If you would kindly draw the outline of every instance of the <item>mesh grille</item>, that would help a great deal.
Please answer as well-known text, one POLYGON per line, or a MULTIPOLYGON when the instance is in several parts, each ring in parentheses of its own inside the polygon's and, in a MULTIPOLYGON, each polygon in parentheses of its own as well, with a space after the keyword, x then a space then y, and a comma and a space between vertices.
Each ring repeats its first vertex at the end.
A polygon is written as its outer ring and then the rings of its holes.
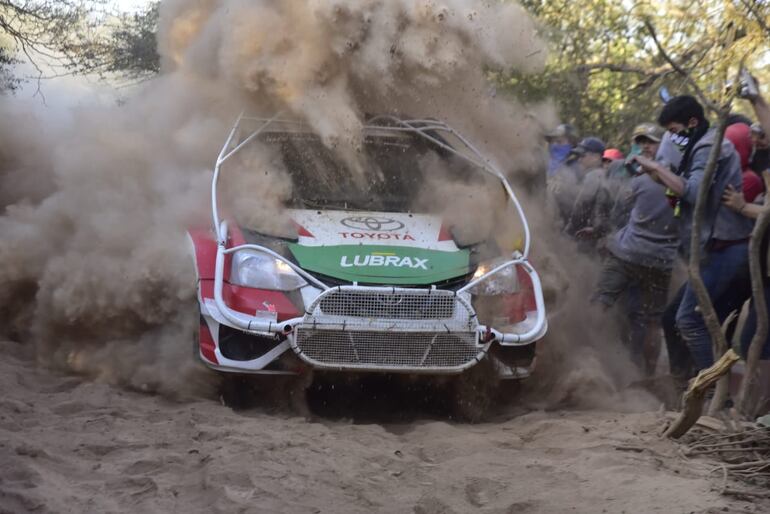
POLYGON ((344 290, 331 293, 325 296, 320 303, 320 310, 323 315, 369 318, 399 319, 408 320, 443 319, 452 319, 455 314, 456 301, 453 294, 412 294, 400 292, 396 293, 378 293, 363 291, 344 290))
POLYGON ((477 357, 483 350, 475 346, 475 333, 417 332, 400 332, 321 330, 299 328, 296 333, 296 345, 305 358, 324 365, 339 367, 362 368, 395 368, 399 369, 452 368, 462 366, 477 357))

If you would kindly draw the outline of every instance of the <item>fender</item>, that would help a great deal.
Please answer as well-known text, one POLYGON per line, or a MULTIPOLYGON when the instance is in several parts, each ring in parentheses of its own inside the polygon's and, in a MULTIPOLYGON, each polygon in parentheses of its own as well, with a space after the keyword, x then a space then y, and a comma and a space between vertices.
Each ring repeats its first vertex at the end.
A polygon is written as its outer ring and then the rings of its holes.
POLYGON ((213 234, 210 229, 189 229, 187 233, 191 247, 191 256, 194 261, 198 280, 213 280, 215 275, 215 266, 217 247, 213 234))
MULTIPOLYGON (((231 265, 231 257, 227 255, 225 261, 223 294, 226 305, 245 314, 253 315, 260 311, 273 313, 279 321, 298 317, 301 313, 284 292, 265 290, 233 285, 229 283, 231 265)), ((217 246, 211 229, 189 229, 188 230, 197 272, 199 296, 201 302, 208 298, 212 300, 214 296, 213 292, 217 246)), ((246 243, 241 231, 236 225, 231 225, 229 231, 228 248, 246 243)))
MULTIPOLYGON (((194 260, 197 273, 198 280, 213 280, 215 276, 215 267, 217 248, 216 240, 212 231, 210 228, 190 228, 187 233, 192 247, 192 256, 194 260)), ((245 240, 239 227, 232 223, 229 227, 229 235, 227 245, 228 248, 240 245, 245 244, 245 240)), ((228 283, 230 276, 230 266, 231 258, 228 254, 225 258, 224 275, 224 280, 228 283)))
MULTIPOLYGON (((282 321, 298 317, 303 314, 284 292, 258 289, 233 285, 225 283, 223 289, 223 298, 228 307, 248 315, 255 315, 261 312, 270 313, 276 317, 277 321, 282 321)), ((200 301, 214 298, 214 281, 201 279, 199 283, 200 301)))

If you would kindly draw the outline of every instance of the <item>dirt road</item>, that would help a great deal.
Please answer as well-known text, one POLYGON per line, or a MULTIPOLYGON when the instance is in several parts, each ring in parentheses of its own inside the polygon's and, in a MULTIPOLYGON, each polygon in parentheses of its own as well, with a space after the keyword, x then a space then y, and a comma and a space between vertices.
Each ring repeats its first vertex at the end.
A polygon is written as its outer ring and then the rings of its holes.
POLYGON ((78 513, 97 512, 189 513, 204 512, 414 512, 419 513, 502 512, 766 512, 765 506, 728 500, 717 493, 718 479, 706 477, 713 465, 707 461, 685 462, 675 456, 676 446, 655 436, 660 422, 656 413, 624 414, 602 411, 532 411, 477 425, 456 424, 440 420, 420 419, 394 423, 317 419, 312 421, 257 409, 237 413, 209 399, 178 402, 38 369, 19 344, 2 342, 0 426, 0 512, 78 513), (647 445, 652 451, 635 451, 636 447, 647 445))

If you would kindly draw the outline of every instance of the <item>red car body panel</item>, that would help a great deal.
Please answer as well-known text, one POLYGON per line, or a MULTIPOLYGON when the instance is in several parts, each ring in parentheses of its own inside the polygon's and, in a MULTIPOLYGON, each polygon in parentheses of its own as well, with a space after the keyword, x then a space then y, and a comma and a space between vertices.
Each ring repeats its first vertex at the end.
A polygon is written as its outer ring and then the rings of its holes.
POLYGON ((213 364, 219 364, 218 360, 215 353, 216 345, 215 341, 205 320, 201 318, 199 330, 199 353, 203 358, 213 364))
MULTIPOLYGON (((274 313, 278 322, 298 317, 301 313, 286 294, 279 291, 263 290, 230 284, 230 256, 227 254, 224 270, 223 299, 226 305, 232 309, 251 316, 258 312, 274 313)), ((203 303, 207 299, 214 300, 215 267, 217 250, 216 242, 210 229, 192 229, 188 231, 193 246, 198 273, 200 298, 203 303)), ((219 364, 215 351, 217 345, 208 323, 202 317, 199 334, 199 348, 201 356, 210 363, 215 365, 219 364)), ((229 247, 245 244, 242 232, 235 226, 230 229, 229 247)))
MULTIPOLYGON (((226 282, 223 286, 223 301, 232 309, 252 316, 258 311, 276 313, 278 321, 296 318, 301 314, 284 292, 258 289, 232 285, 226 282)), ((201 299, 214 299, 214 280, 200 280, 201 299)))

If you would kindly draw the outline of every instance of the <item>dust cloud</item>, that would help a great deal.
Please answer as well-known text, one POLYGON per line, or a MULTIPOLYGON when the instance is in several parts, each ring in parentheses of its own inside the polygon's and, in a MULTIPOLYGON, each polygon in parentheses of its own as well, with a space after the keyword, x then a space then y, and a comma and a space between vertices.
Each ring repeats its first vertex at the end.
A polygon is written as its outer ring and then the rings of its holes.
MULTIPOLYGON (((484 70, 513 68, 526 72, 542 70, 547 50, 526 12, 513 2, 401 0, 163 0, 158 41, 162 59, 162 75, 140 87, 118 107, 80 105, 64 116, 55 115, 38 105, 11 98, 0 98, 0 180, 3 211, 0 217, 0 313, 7 338, 34 345, 40 362, 133 388, 180 396, 207 391, 207 380, 191 360, 194 325, 195 287, 185 228, 208 223, 211 167, 233 121, 241 110, 268 117, 279 111, 308 123, 328 147, 351 161, 359 160, 362 122, 369 113, 387 113, 412 118, 437 117, 471 137, 493 162, 512 177, 542 173, 544 156, 541 133, 556 121, 550 105, 524 105, 494 93, 484 70)), ((540 197, 527 200, 534 227, 534 261, 543 274, 560 317, 551 321, 550 350, 558 371, 588 369, 603 395, 616 389, 597 345, 565 337, 569 333, 592 333, 583 312, 587 291, 576 285, 575 261, 564 262, 562 243, 552 231, 540 197)), ((273 158, 249 153, 241 162, 255 169, 255 174, 234 176, 227 203, 257 222, 289 195, 292 187, 273 158)), ((456 189, 447 192, 444 207, 457 204, 450 194, 470 195, 456 189)), ((578 392, 586 382, 575 378, 568 386, 578 392)))

